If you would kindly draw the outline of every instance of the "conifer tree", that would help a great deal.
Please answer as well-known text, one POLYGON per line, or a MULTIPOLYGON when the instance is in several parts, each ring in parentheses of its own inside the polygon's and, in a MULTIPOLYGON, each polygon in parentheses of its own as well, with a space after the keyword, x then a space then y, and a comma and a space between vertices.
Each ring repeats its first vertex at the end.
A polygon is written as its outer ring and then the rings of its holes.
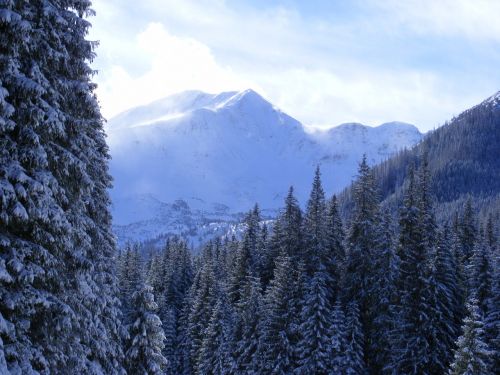
POLYGON ((480 235, 474 246, 472 255, 469 266, 470 270, 469 274, 470 278, 469 282, 470 288, 470 296, 473 296, 477 301, 477 305, 482 315, 486 315, 488 306, 487 306, 491 291, 492 283, 492 269, 491 271, 489 248, 483 235, 480 235))
MULTIPOLYGON (((312 188, 308 202, 303 224, 303 235, 305 254, 303 254, 307 273, 310 277, 314 274, 319 264, 325 265, 333 261, 327 251, 326 213, 327 215, 325 197, 321 182, 319 165, 316 170, 312 188)), ((330 278, 331 274, 325 274, 326 277, 330 278)), ((331 298, 331 292, 327 295, 331 298)))
POLYGON ((328 211, 326 220, 327 250, 326 250, 329 255, 329 263, 327 266, 332 277, 334 285, 334 291, 333 300, 335 300, 340 292, 341 279, 346 258, 344 243, 344 234, 342 222, 338 210, 337 198, 334 194, 328 205, 328 211))
POLYGON ((208 326, 215 304, 216 298, 216 284, 212 260, 210 260, 203 264, 197 276, 197 280, 193 283, 193 296, 188 307, 189 311, 187 326, 187 334, 189 341, 189 346, 184 349, 189 350, 189 355, 190 361, 189 368, 193 371, 198 367, 200 358, 201 348, 203 341, 206 327, 208 326))
POLYGON ((354 190, 354 202, 355 206, 347 237, 347 253, 344 288, 345 298, 346 301, 352 301, 356 300, 360 305, 360 309, 364 311, 368 308, 368 298, 370 287, 370 277, 372 272, 370 264, 370 260, 372 256, 372 252, 377 246, 379 242, 379 207, 375 183, 372 171, 368 165, 366 159, 365 155, 360 164, 354 190))
POLYGON ((272 278, 277 257, 281 254, 286 254, 295 266, 303 258, 302 233, 302 213, 299 205, 294 195, 293 187, 290 187, 285 201, 285 207, 282 212, 278 215, 273 227, 273 231, 269 241, 268 251, 265 253, 264 270, 261 276, 265 287, 272 278))
POLYGON ((461 317, 462 314, 460 281, 458 263, 452 247, 449 228, 445 226, 438 234, 438 240, 434 257, 433 277, 435 282, 436 304, 436 309, 437 313, 433 324, 438 332, 437 333, 438 341, 434 347, 434 354, 439 360, 440 367, 439 371, 443 372, 448 366, 452 358, 452 351, 455 342, 460 333, 460 327, 457 323, 461 317))
POLYGON ((346 356, 345 373, 349 375, 362 375, 367 373, 364 357, 364 336, 360 319, 360 312, 357 303, 354 301, 348 305, 348 312, 346 318, 346 343, 345 350, 346 356))
POLYGON ((332 316, 333 309, 331 305, 327 287, 327 276, 325 270, 318 270, 312 277, 309 282, 304 300, 300 326, 301 338, 298 344, 298 350, 300 357, 299 366, 295 371, 299 374, 328 374, 332 365, 332 316))
POLYGON ((393 337, 394 347, 393 351, 394 359, 391 363, 393 367, 392 371, 396 373, 415 374, 424 374, 431 373, 434 364, 432 360, 433 356, 432 347, 434 340, 432 329, 432 320, 435 312, 432 304, 435 300, 434 290, 431 286, 429 278, 430 274, 428 261, 429 253, 427 235, 423 233, 423 227, 421 220, 426 215, 420 212, 422 206, 419 201, 418 187, 413 170, 409 170, 409 183, 405 193, 404 204, 400 214, 400 232, 398 250, 400 261, 400 276, 398 282, 398 308, 397 312, 400 319, 396 324, 395 333, 393 337))
POLYGON ((153 289, 147 285, 134 292, 132 296, 132 302, 133 312, 131 316, 132 321, 130 325, 129 332, 130 337, 126 352, 126 365, 128 373, 139 374, 162 374, 167 364, 166 360, 162 353, 165 337, 160 319, 156 314, 158 307, 154 300, 153 289))
POLYGON ((179 367, 178 358, 179 360, 177 329, 177 324, 178 318, 174 308, 169 308, 160 318, 165 336, 164 344, 163 355, 166 360, 165 373, 169 375, 172 374, 176 374, 179 367))
POLYGON ((285 208, 283 214, 279 217, 280 227, 282 230, 282 237, 280 243, 280 250, 289 256, 293 261, 300 257, 302 249, 302 233, 301 229, 302 225, 302 212, 297 200, 294 195, 293 187, 290 187, 288 194, 285 201, 285 208))
POLYGON ((361 322, 365 339, 365 352, 367 365, 372 367, 373 358, 367 354, 376 352, 371 348, 373 341, 372 336, 376 336, 378 332, 374 332, 372 322, 374 321, 377 309, 373 291, 374 283, 374 271, 372 261, 375 257, 375 250, 380 246, 382 233, 381 229, 378 196, 373 172, 367 163, 365 155, 359 165, 358 177, 354 185, 354 208, 346 240, 346 261, 342 294, 346 304, 352 302, 358 303, 361 315, 361 322))
POLYGON ((464 264, 468 264, 473 254, 474 246, 477 237, 477 233, 476 220, 472 206, 472 202, 470 198, 469 198, 466 203, 462 219, 459 225, 459 236, 461 243, 461 247, 463 260, 464 264))
POLYGON ((274 276, 270 283, 263 300, 263 312, 259 327, 261 334, 259 340, 259 352, 262 357, 262 363, 261 372, 272 374, 287 374, 292 372, 295 364, 294 359, 293 325, 297 318, 294 314, 295 310, 293 303, 295 284, 295 277, 296 271, 292 267, 292 261, 288 255, 282 255, 277 258, 274 276))
POLYGON ((379 373, 390 363, 392 342, 390 340, 397 316, 396 311, 396 301, 397 295, 396 284, 399 277, 399 257, 397 256, 393 242, 393 230, 391 226, 391 219, 388 211, 384 211, 382 217, 381 225, 382 229, 381 241, 375 250, 375 256, 373 260, 374 267, 372 290, 373 297, 376 302, 375 306, 376 310, 373 319, 373 334, 371 346, 372 368, 374 372, 379 373))
POLYGON ((486 228, 485 232, 487 241, 491 249, 495 249, 495 248, 497 244, 497 238, 493 216, 490 214, 487 219, 486 228))
POLYGON ((232 354, 233 342, 234 314, 224 292, 220 290, 217 294, 217 300, 208 326, 206 330, 200 351, 200 359, 198 364, 197 373, 201 374, 222 375, 229 374, 233 365, 233 359, 232 354))
POLYGON ((422 157, 422 161, 418 171, 418 202, 420 218, 419 217, 420 224, 424 238, 425 244, 430 252, 435 245, 436 240, 437 228, 433 211, 432 194, 430 190, 431 188, 431 180, 427 154, 425 152, 422 157))
POLYGON ((451 375, 474 375, 478 374, 487 375, 493 375, 494 371, 490 368, 489 359, 490 353, 484 341, 483 323, 476 300, 473 299, 468 302, 467 307, 468 313, 466 317, 462 328, 463 332, 457 341, 457 348, 449 373, 451 375))
POLYGON ((131 315, 133 310, 132 303, 132 295, 141 288, 142 288, 144 283, 143 276, 143 270, 142 261, 139 254, 139 248, 137 244, 134 245, 128 244, 125 251, 121 255, 121 260, 118 272, 118 278, 120 290, 119 296, 121 301, 124 324, 126 325, 130 324, 131 315))
POLYGON ((347 341, 348 337, 345 314, 343 308, 339 299, 338 299, 333 308, 332 321, 331 331, 332 329, 331 352, 331 372, 337 374, 341 374, 345 373, 348 363, 347 341))
POLYGON ((244 233, 243 238, 238 248, 238 251, 234 259, 234 262, 229 279, 228 291, 231 304, 237 304, 241 297, 241 288, 248 276, 255 276, 258 250, 257 250, 259 239, 259 228, 260 214, 257 204, 254 209, 248 213, 245 221, 246 225, 246 229, 244 233))
POLYGON ((237 373, 259 373, 259 369, 261 365, 260 361, 261 357, 258 352, 260 335, 259 324, 262 314, 262 292, 260 280, 254 276, 249 276, 243 281, 241 292, 241 299, 235 304, 236 316, 236 320, 234 333, 235 345, 234 349, 235 359, 233 371, 237 373))
POLYGON ((484 330, 489 350, 491 351, 492 368, 496 369, 500 368, 500 263, 497 254, 497 258, 494 261, 496 265, 494 268, 491 295, 487 302, 487 312, 485 318, 484 330))
POLYGON ((5 353, 4 357, 9 371, 21 373, 70 371, 77 372, 120 372, 122 359, 120 316, 116 297, 117 285, 113 267, 114 249, 107 189, 112 185, 107 167, 108 153, 103 131, 103 121, 94 92, 95 86, 91 81, 93 72, 89 65, 93 59, 95 43, 85 39, 91 24, 86 19, 92 12, 89 1, 70 1, 63 2, 1 2, 0 7, 1 18, 0 27, 0 152, 0 247, 3 275, 0 281, 0 313, 5 323, 0 331, 5 353))

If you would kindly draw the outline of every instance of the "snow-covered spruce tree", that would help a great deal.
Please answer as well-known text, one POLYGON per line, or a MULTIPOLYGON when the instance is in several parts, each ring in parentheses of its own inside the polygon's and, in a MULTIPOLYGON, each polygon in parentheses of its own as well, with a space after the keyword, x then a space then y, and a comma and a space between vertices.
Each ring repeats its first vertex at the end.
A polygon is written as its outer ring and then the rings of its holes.
POLYGON ((340 300, 338 299, 333 308, 331 331, 332 332, 331 345, 331 358, 330 371, 335 374, 344 374, 347 367, 348 361, 347 342, 346 319, 344 311, 340 300))
POLYGON ((62 3, 54 1, 32 2, 0 2, 0 189, 0 257, 2 270, 0 283, 0 313, 3 323, 0 333, 4 346, 6 364, 10 371, 23 373, 72 371, 79 373, 120 372, 122 356, 120 338, 121 333, 116 284, 113 267, 114 243, 110 228, 109 199, 107 191, 111 183, 107 168, 108 150, 104 139, 103 122, 94 93, 95 85, 90 81, 93 73, 88 64, 94 57, 94 43, 85 40, 90 24, 85 18, 92 14, 89 1, 69 0, 62 3))
POLYGON ((309 281, 303 303, 300 328, 301 336, 297 349, 300 356, 299 366, 294 373, 301 374, 329 374, 332 364, 332 322, 333 310, 329 296, 327 283, 328 279, 325 270, 318 270, 309 281))
POLYGON ((424 234, 424 240, 428 248, 431 249, 435 246, 437 231, 437 227, 433 211, 433 201, 431 189, 431 179, 428 161, 428 157, 426 152, 423 153, 421 164, 418 170, 418 200, 419 212, 421 216, 419 219, 423 234, 424 234))
POLYGON ((471 299, 467 304, 467 309, 468 313, 466 317, 462 328, 463 332, 457 341, 457 349, 455 352, 454 358, 449 371, 449 375, 474 375, 478 374, 485 375, 492 375, 496 372, 490 367, 489 358, 491 354, 484 340, 483 323, 477 303, 477 300, 471 299))
POLYGON ((280 251, 282 251, 290 257, 294 262, 299 257, 302 250, 302 233, 301 229, 302 225, 302 212, 298 202, 294 195, 293 187, 290 187, 288 194, 285 200, 285 207, 283 212, 279 219, 281 231, 280 247, 280 251))
POLYGON ((435 283, 436 309, 438 313, 435 317, 433 326, 438 331, 437 336, 439 340, 433 354, 440 359, 439 363, 443 366, 439 371, 444 371, 448 366, 452 358, 452 352, 456 339, 460 333, 460 326, 456 323, 461 319, 462 309, 461 292, 459 282, 458 267, 457 260, 453 251, 449 228, 445 226, 438 234, 436 250, 434 257, 433 279, 435 283))
POLYGON ((372 259, 376 259, 375 251, 380 245, 382 233, 380 221, 378 194, 372 169, 367 164, 366 156, 364 156, 359 166, 358 177, 354 184, 354 206, 353 213, 346 239, 346 260, 342 292, 345 305, 356 300, 360 310, 362 327, 365 338, 365 353, 367 365, 372 367, 373 359, 371 355, 375 350, 368 349, 373 343, 372 337, 379 334, 373 330, 372 322, 376 317, 377 309, 373 291, 374 281, 374 272, 372 259))
POLYGON ((192 288, 193 295, 188 306, 189 312, 187 320, 187 332, 188 346, 183 349, 189 351, 189 369, 184 369, 189 373, 193 373, 198 368, 201 348, 204 338, 205 330, 209 323, 216 300, 216 282, 214 273, 213 262, 210 260, 204 263, 199 271, 192 288))
POLYGON ((164 329, 167 338, 165 355, 169 361, 167 368, 167 373, 178 374, 177 369, 180 364, 181 352, 181 338, 185 333, 186 325, 182 323, 187 321, 187 315, 183 315, 183 306, 193 279, 193 267, 190 252, 185 242, 178 240, 172 240, 162 255, 163 294, 159 296, 159 315, 162 321, 165 325, 164 329), (172 349, 168 352, 168 348, 172 349))
POLYGON ((280 255, 276 260, 276 265, 274 276, 269 285, 263 298, 262 317, 259 323, 259 330, 261 333, 259 340, 259 352, 262 357, 261 360, 262 366, 260 370, 265 373, 272 374, 288 374, 292 372, 295 366, 294 359, 294 352, 295 352, 293 332, 293 325, 297 320, 293 304, 294 292, 296 280, 296 270, 293 269, 291 258, 287 255, 280 255))
POLYGON ((473 254, 474 246, 477 236, 477 227, 475 215, 472 206, 472 202, 470 198, 467 201, 461 221, 459 223, 459 239, 460 237, 462 255, 463 259, 462 260, 464 264, 468 264, 473 254))
POLYGON ((364 358, 364 336, 360 319, 360 312, 357 303, 354 301, 349 304, 346 319, 346 343, 345 350, 346 356, 345 373, 348 375, 362 375, 367 374, 366 364, 364 358))
POLYGON ((345 238, 342 221, 338 209, 337 197, 334 195, 328 204, 326 223, 327 247, 327 253, 329 253, 331 257, 330 268, 329 272, 332 274, 333 281, 335 285, 333 299, 335 300, 340 292, 340 288, 346 256, 344 244, 345 238))
POLYGON ((131 315, 132 322, 129 327, 129 338, 126 350, 126 366, 128 374, 163 374, 167 363, 165 358, 162 353, 165 337, 161 321, 156 314, 158 307, 154 300, 153 289, 149 286, 144 286, 132 294, 132 305, 133 311, 131 315))
POLYGON ((487 310, 484 327, 486 338, 488 346, 492 353, 491 357, 492 363, 492 367, 497 369, 500 368, 500 258, 497 249, 493 248, 491 252, 497 255, 492 260, 494 267, 491 294, 487 302, 487 310))
POLYGON ((231 369, 233 366, 233 358, 232 354, 233 342, 234 314, 232 309, 223 290, 219 288, 217 293, 216 302, 209 324, 206 329, 200 352, 200 356, 197 369, 197 374, 203 374, 220 375, 231 374, 231 369))
POLYGON ((132 295, 141 288, 143 287, 144 282, 143 267, 138 245, 127 244, 126 249, 121 253, 118 270, 119 294, 121 302, 121 308, 123 316, 123 322, 127 325, 131 323, 131 315, 134 309, 132 305, 132 295))
POLYGON ((231 271, 229 277, 228 290, 230 302, 234 305, 234 304, 238 303, 241 297, 241 290, 242 286, 246 281, 247 277, 255 274, 255 268, 257 261, 257 249, 259 241, 259 228, 260 214, 257 204, 255 208, 248 213, 245 221, 246 227, 242 240, 239 245, 237 254, 235 256, 231 271))
POLYGON ((366 156, 364 156, 359 166, 358 176, 354 186, 354 206, 353 215, 348 232, 346 241, 347 245, 347 250, 344 292, 346 301, 358 301, 361 310, 366 309, 367 299, 369 294, 371 269, 370 265, 372 257, 372 252, 377 246, 379 242, 379 205, 376 186, 372 170, 367 163, 366 156))
MULTIPOLYGON (((333 261, 333 257, 328 248, 326 225, 327 209, 324 192, 322 186, 319 165, 316 169, 312 187, 303 221, 303 245, 304 247, 303 260, 305 264, 307 273, 311 278, 320 264, 327 268, 326 270, 329 271, 329 266, 333 261)), ((333 277, 329 272, 323 275, 328 278, 328 288, 332 288, 333 277)), ((332 293, 328 292, 328 298, 331 298, 332 293)))
POLYGON ((469 287, 470 285, 469 295, 474 297, 477 301, 477 305, 482 315, 485 316, 487 312, 487 305, 491 294, 492 280, 492 273, 490 256, 489 251, 489 247, 484 236, 483 235, 479 235, 473 249, 473 253, 470 259, 469 270, 469 287))
POLYGON ((195 275, 193 282, 183 302, 183 304, 179 314, 178 321, 177 339, 178 345, 176 366, 178 366, 175 373, 185 375, 189 375, 193 373, 191 358, 191 353, 192 341, 190 331, 192 327, 189 320, 192 306, 198 290, 201 284, 201 272, 198 271, 195 275))
POLYGON ((157 303, 160 305, 159 301, 159 297, 164 295, 165 293, 164 289, 165 285, 164 281, 165 277, 161 253, 152 254, 150 265, 146 267, 145 272, 146 276, 145 279, 147 284, 153 288, 153 292, 156 298, 157 303))
POLYGON ((234 335, 234 354, 235 358, 233 370, 234 373, 253 374, 258 374, 261 367, 261 357, 258 351, 260 334, 259 329, 259 323, 262 317, 262 292, 260 280, 254 276, 247 276, 242 285, 241 292, 241 299, 235 304, 236 316, 234 335))
MULTIPOLYGON (((419 227, 423 236, 423 244, 427 258, 427 281, 426 296, 427 304, 426 309, 419 312, 431 321, 421 325, 421 335, 426 337, 430 346, 429 350, 431 354, 426 370, 431 373, 444 373, 448 366, 452 347, 456 332, 454 326, 453 301, 448 299, 457 284, 451 285, 453 281, 444 280, 446 269, 439 267, 444 265, 438 262, 438 255, 443 255, 436 249, 438 233, 433 211, 433 200, 430 188, 431 181, 427 155, 424 151, 418 173, 417 201, 419 217, 419 227)), ((447 261, 453 263, 449 266, 454 268, 453 258, 447 261)), ((451 273, 456 272, 456 268, 448 270, 451 273)), ((438 250, 444 250, 444 245, 441 241, 442 248, 438 250)), ((455 276, 450 273, 450 277, 455 276)))
POLYGON ((264 265, 261 277, 265 287, 273 277, 276 258, 281 254, 286 254, 295 266, 302 257, 302 213, 297 200, 294 195, 293 187, 290 187, 285 202, 285 206, 278 216, 273 226, 273 230, 269 240, 267 251, 264 255, 264 265))
POLYGON ((170 306, 175 307, 176 311, 180 311, 184 300, 193 281, 193 266, 190 252, 185 241, 181 241, 172 241, 170 247, 171 247, 170 251, 164 253, 163 262, 163 271, 165 287, 165 302, 170 306))
POLYGON ((382 220, 381 224, 383 233, 379 244, 375 250, 376 255, 373 260, 374 268, 372 290, 373 296, 376 303, 376 313, 373 320, 373 332, 372 343, 371 347, 372 367, 375 373, 380 373, 386 365, 390 362, 391 350, 391 343, 390 336, 395 324, 396 314, 395 315, 397 293, 396 288, 396 283, 399 276, 399 259, 396 254, 395 247, 393 243, 393 230, 391 226, 391 219, 388 211, 384 211, 382 215, 382 220))
POLYGON ((420 201, 419 194, 420 187, 415 178, 414 171, 410 168, 408 182, 404 197, 404 203, 400 213, 400 231, 398 249, 398 253, 400 260, 400 269, 398 283, 398 299, 397 312, 398 320, 395 324, 395 331, 393 335, 393 361, 386 367, 394 373, 415 374, 432 374, 436 365, 433 351, 437 338, 432 324, 436 315, 435 305, 435 288, 430 276, 429 257, 430 251, 422 220, 426 218, 427 214, 422 212, 423 206, 420 201))
POLYGON ((496 248, 498 240, 497 235, 497 230, 494 219, 492 214, 489 214, 486 223, 485 234, 488 244, 492 250, 492 252, 494 252, 496 248))
POLYGON ((179 355, 178 344, 177 327, 178 317, 174 308, 169 308, 160 318, 165 336, 164 344, 163 355, 166 360, 166 364, 164 370, 167 375, 179 373, 177 372, 179 365, 179 355))

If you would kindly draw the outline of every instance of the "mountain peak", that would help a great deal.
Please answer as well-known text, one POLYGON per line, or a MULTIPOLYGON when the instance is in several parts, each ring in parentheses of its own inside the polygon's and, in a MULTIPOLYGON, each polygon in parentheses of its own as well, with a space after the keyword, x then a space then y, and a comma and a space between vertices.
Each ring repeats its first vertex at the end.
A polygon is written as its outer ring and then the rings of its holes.
POLYGON ((235 105, 242 107, 246 107, 248 109, 258 109, 266 106, 274 108, 272 104, 259 94, 255 91, 251 89, 247 89, 236 93, 222 106, 227 107, 235 105))
POLYGON ((246 112, 259 111, 265 108, 274 109, 273 105, 252 89, 248 89, 243 91, 229 91, 216 94, 211 94, 197 90, 189 90, 173 94, 161 99, 156 100, 148 104, 136 107, 121 113, 110 120, 108 124, 108 128, 119 128, 156 123, 157 122, 173 118, 177 118, 189 113, 201 110, 217 111, 226 108, 237 107, 241 108, 246 112))
POLYGON ((486 104, 490 104, 494 106, 499 106, 500 104, 500 91, 498 91, 498 92, 486 99, 483 103, 486 104))

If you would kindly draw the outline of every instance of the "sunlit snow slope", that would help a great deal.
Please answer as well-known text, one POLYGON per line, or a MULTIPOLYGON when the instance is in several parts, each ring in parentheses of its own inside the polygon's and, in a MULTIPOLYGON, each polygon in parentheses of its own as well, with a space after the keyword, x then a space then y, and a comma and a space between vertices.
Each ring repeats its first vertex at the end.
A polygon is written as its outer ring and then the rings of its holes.
POLYGON ((281 111, 252 90, 240 92, 227 92, 215 95, 194 91, 184 92, 126 112, 110 120, 107 127, 108 139, 112 154, 111 171, 115 181, 112 194, 115 230, 120 240, 149 238, 164 233, 189 233, 193 236, 202 236, 200 228, 212 223, 238 220, 235 214, 250 209, 256 201, 262 208, 271 210, 281 207, 285 193, 290 185, 294 186, 298 197, 302 203, 306 202, 315 166, 321 165, 325 189, 329 195, 346 186, 355 174, 361 155, 366 153, 371 164, 380 161, 399 149, 416 143, 423 137, 415 126, 402 123, 390 123, 371 128, 360 124, 344 124, 326 131, 306 132, 301 123, 281 111))

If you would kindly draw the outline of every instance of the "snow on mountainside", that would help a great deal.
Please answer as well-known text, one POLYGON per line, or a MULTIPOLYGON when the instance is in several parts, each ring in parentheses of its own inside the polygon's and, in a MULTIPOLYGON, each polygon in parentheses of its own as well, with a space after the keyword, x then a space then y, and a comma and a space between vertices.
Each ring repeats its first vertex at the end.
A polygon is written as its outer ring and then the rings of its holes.
POLYGON ((281 111, 252 90, 240 92, 227 92, 215 95, 194 91, 184 92, 123 113, 110 120, 107 130, 112 159, 110 167, 114 180, 112 195, 115 231, 121 243, 128 239, 146 239, 166 233, 180 233, 190 236, 196 242, 217 233, 225 226, 235 224, 241 217, 238 213, 249 210, 256 201, 271 216, 281 206, 288 187, 292 184, 300 201, 304 204, 308 195, 315 165, 321 165, 325 189, 328 195, 338 191, 352 181, 362 154, 366 153, 371 163, 381 161, 399 149, 414 145, 423 137, 415 126, 402 123, 390 123, 371 128, 360 124, 344 124, 326 131, 306 132, 302 124, 281 111))

